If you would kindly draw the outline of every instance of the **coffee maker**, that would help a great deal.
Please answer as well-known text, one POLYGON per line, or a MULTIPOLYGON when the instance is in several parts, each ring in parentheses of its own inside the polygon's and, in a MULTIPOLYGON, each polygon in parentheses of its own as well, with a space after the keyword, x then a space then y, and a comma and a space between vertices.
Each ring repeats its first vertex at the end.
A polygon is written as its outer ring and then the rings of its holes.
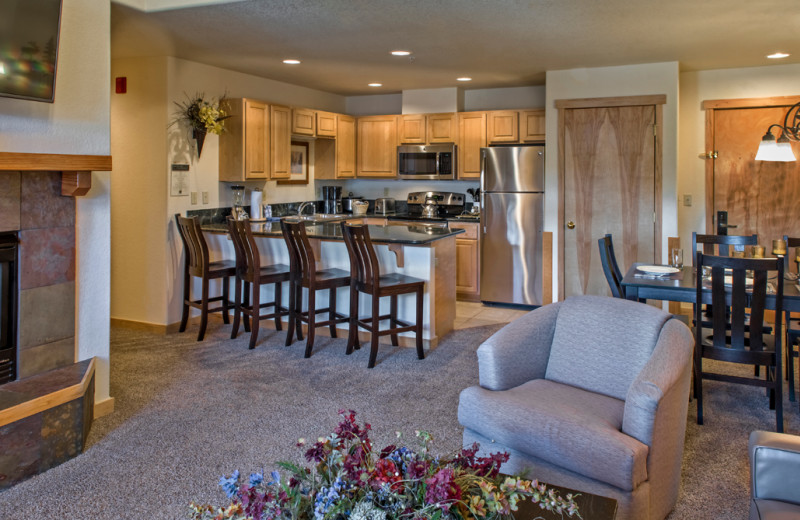
POLYGON ((342 213, 342 186, 322 186, 323 206, 323 212, 327 214, 338 214, 342 213))

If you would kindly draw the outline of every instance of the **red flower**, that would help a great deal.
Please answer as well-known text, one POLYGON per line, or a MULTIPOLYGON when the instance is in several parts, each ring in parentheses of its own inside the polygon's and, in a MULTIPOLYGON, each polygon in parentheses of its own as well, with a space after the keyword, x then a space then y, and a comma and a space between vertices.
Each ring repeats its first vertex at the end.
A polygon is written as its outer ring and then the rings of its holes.
POLYGON ((426 503, 431 504, 438 504, 441 509, 447 511, 454 502, 461 499, 462 491, 460 487, 454 482, 454 472, 452 468, 446 467, 438 471, 434 476, 429 478, 425 481, 428 486, 425 498, 426 503))
POLYGON ((376 463, 376 467, 373 473, 371 481, 373 488, 377 490, 384 484, 391 484, 392 491, 398 491, 401 487, 402 478, 399 470, 394 463, 394 462, 388 459, 378 459, 376 463))

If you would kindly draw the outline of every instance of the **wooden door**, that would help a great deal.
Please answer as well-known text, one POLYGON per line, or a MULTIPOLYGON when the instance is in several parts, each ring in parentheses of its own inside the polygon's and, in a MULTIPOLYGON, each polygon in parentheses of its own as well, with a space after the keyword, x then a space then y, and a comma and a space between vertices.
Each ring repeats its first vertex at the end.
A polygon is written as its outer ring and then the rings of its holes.
POLYGON ((479 179, 481 174, 481 161, 480 148, 487 146, 486 113, 482 112, 458 113, 459 132, 458 165, 458 179, 479 179))
POLYGON ((244 122, 245 126, 244 135, 245 144, 244 148, 245 166, 244 179, 264 179, 268 177, 269 152, 268 140, 270 115, 268 107, 265 103, 249 100, 245 100, 244 122))
POLYGON ((537 109, 535 110, 529 110, 520 112, 520 140, 525 143, 532 142, 543 142, 545 139, 545 120, 546 116, 545 109, 537 109))
POLYGON ((397 146, 399 141, 398 136, 398 116, 394 115, 370 116, 357 118, 357 177, 397 177, 397 146))
POLYGON ((292 108, 292 125, 291 132, 293 135, 316 136, 316 114, 314 110, 303 108, 292 108))
POLYGON ((488 140, 490 144, 502 144, 515 143, 519 142, 519 113, 516 111, 492 111, 488 113, 487 128, 488 140))
POLYGON ((270 108, 271 129, 270 136, 271 172, 270 179, 286 179, 290 178, 291 135, 291 109, 285 106, 271 105, 270 108))
POLYGON ((635 262, 657 262, 656 246, 658 221, 656 209, 657 189, 656 139, 654 130, 656 123, 656 107, 652 105, 565 108, 561 113, 563 153, 560 158, 563 171, 563 212, 562 295, 589 294, 610 295, 600 262, 597 240, 607 233, 612 233, 618 262, 623 270, 635 262))
POLYGON ((426 144, 426 118, 424 114, 412 114, 408 115, 402 115, 400 122, 400 140, 401 144, 426 144))
POLYGON ((335 178, 354 178, 356 174, 356 141, 355 118, 345 115, 340 114, 336 116, 337 126, 337 132, 335 158, 336 167, 335 178))
POLYGON ((337 127, 336 120, 337 114, 328 112, 318 111, 316 113, 316 135, 319 137, 331 137, 335 138, 337 135, 337 127))
MULTIPOLYGON (((755 156, 762 137, 771 124, 782 124, 789 107, 784 106, 718 108, 713 111, 711 134, 707 136, 708 150, 716 151, 716 158, 711 161, 712 171, 711 187, 707 186, 707 194, 713 195, 707 210, 707 232, 716 233, 716 211, 728 211, 728 224, 738 226, 728 230, 728 234, 742 235, 759 234, 759 244, 767 246, 767 253, 771 250, 771 241, 787 235, 800 237, 800 165, 796 162, 777 162, 755 161, 755 156)), ((795 156, 800 158, 800 143, 794 142, 792 146, 795 156)), ((776 128, 774 135, 779 135, 776 128)))
POLYGON ((441 113, 437 114, 427 114, 427 136, 428 142, 432 144, 439 143, 457 143, 457 132, 458 128, 456 116, 456 113, 441 113))

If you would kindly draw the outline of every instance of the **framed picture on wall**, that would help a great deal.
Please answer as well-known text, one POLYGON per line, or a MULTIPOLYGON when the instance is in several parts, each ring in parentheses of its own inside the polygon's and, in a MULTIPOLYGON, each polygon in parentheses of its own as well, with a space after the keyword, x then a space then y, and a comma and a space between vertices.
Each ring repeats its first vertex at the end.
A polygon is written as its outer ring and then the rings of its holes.
POLYGON ((309 146, 308 142, 296 141, 291 141, 290 164, 290 178, 287 180, 279 180, 276 184, 309 184, 309 165, 308 161, 309 151, 309 146))

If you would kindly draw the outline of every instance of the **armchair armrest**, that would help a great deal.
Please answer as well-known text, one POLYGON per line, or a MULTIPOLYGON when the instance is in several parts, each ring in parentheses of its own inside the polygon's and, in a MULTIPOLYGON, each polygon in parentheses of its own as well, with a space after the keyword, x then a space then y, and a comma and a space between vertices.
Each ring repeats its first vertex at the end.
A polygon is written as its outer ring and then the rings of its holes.
POLYGON ((510 389, 530 380, 544 378, 555 328, 556 320, 561 303, 557 302, 537 309, 508 324, 484 342, 477 350, 479 365, 479 385, 487 389, 497 391, 510 389))
POLYGON ((751 468, 752 499, 772 500, 800 504, 800 437, 786 434, 760 431, 755 431, 750 434, 749 445, 749 453, 751 468))

